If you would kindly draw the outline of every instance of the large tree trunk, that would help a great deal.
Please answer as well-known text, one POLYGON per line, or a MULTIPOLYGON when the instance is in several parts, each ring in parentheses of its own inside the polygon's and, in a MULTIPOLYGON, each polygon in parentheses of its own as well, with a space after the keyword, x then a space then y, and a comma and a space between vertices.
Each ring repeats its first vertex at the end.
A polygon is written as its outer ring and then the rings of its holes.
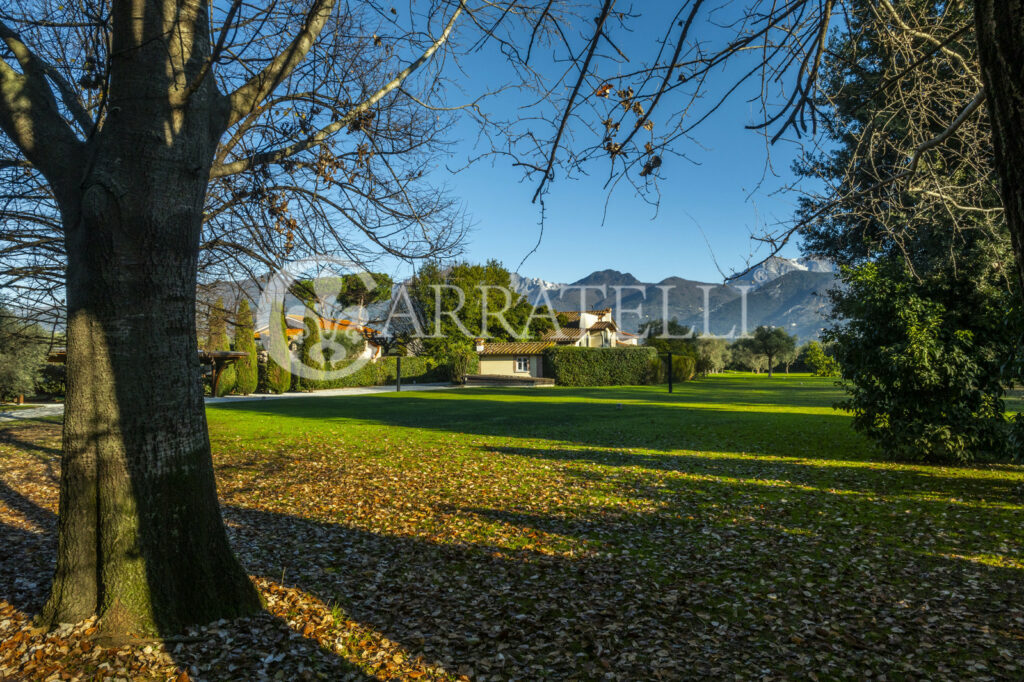
POLYGON ((42 616, 49 623, 76 621, 98 612, 108 633, 145 635, 174 632, 185 625, 258 611, 259 595, 230 550, 217 499, 198 362, 195 323, 195 284, 202 211, 211 160, 225 121, 222 102, 210 80, 185 100, 186 84, 209 53, 204 4, 165 3, 178 14, 172 17, 153 16, 155 4, 138 0, 121 23, 129 27, 119 38, 133 44, 113 51, 109 113, 101 131, 90 141, 76 187, 65 187, 60 193, 66 233, 68 318, 68 386, 64 432, 57 565, 52 592, 42 616), (176 40, 144 40, 173 22, 178 22, 176 40), (168 43, 183 52, 168 54, 168 43))
POLYGON ((982 78, 986 89, 988 111, 991 122, 997 172, 1000 178, 1004 215, 1011 237, 1013 250, 1016 257, 1018 295, 1024 299, 1024 0, 975 0, 976 29, 982 78))

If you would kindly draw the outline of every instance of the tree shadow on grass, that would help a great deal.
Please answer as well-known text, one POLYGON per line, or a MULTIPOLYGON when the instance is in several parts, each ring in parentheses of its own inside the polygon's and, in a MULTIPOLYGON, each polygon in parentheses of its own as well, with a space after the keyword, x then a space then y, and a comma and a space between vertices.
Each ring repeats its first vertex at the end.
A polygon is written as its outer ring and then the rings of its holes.
MULTIPOLYGON (((891 502, 797 488, 770 492, 753 479, 734 481, 708 474, 675 480, 670 470, 611 468, 581 471, 586 485, 601 486, 611 497, 599 505, 565 508, 460 506, 427 510, 441 521, 449 539, 368 531, 345 524, 350 517, 313 518, 231 505, 224 508, 233 545, 250 572, 325 605, 338 605, 347 656, 379 655, 381 637, 400 646, 406 657, 422 657, 450 673, 502 679, 646 679, 801 674, 812 668, 824 677, 878 673, 939 677, 967 671, 964 659, 1000 664, 999 648, 1022 659, 1020 571, 939 556, 941 547, 908 547, 882 541, 869 521, 886 512, 902 520, 903 508, 891 502)), ((199 635, 206 644, 187 644, 173 655, 182 665, 212 668, 210 679, 253 679, 262 671, 258 664, 229 670, 231 645, 216 631, 239 632, 230 624, 199 635)), ((244 619, 263 629, 268 653, 293 653, 267 669, 295 675, 304 656, 316 655, 316 644, 276 619, 244 619)), ((4 503, 52 526, 52 511, 30 508, 35 501, 7 485, 4 503)), ((909 520, 899 527, 910 542, 936 527, 914 529, 909 520)), ((283 607, 300 628, 307 612, 298 604, 283 607)), ((992 537, 966 551, 992 550, 998 538, 992 537)), ((343 666, 337 677, 371 678, 343 666)))
POLYGON ((290 423, 261 424, 261 417, 274 417, 316 424, 315 429, 336 423, 373 424, 452 433, 559 441, 594 447, 637 448, 660 451, 683 449, 826 458, 861 458, 872 446, 849 428, 850 420, 840 413, 747 411, 698 406, 669 398, 647 401, 651 391, 639 389, 547 393, 534 388, 529 393, 470 390, 405 395, 389 394, 356 398, 332 397, 226 404, 211 407, 211 415, 221 413, 258 417, 245 426, 253 436, 269 429, 294 428, 290 423), (641 398, 636 402, 617 402, 616 393, 641 398), (601 396, 601 400, 585 398, 589 395, 601 396), (544 398, 555 394, 557 401, 544 398))
MULTIPOLYGON (((688 485, 684 495, 652 486, 632 490, 635 500, 656 504, 655 512, 609 508, 557 514, 545 511, 464 507, 434 510, 455 525, 475 516, 494 524, 492 539, 441 542, 379 534, 337 523, 239 507, 226 509, 235 541, 252 570, 267 576, 286 574, 285 582, 339 605, 348 618, 368 625, 450 671, 475 676, 540 679, 589 678, 644 679, 763 674, 797 675, 812 667, 825 676, 956 671, 964 657, 1000 664, 999 647, 1018 657, 1024 652, 1018 620, 1021 616, 1020 570, 987 566, 896 545, 854 523, 833 525, 792 515, 793 501, 749 514, 760 506, 732 485, 709 480, 688 485), (563 538, 571 549, 551 553, 552 536, 563 538)), ((863 500, 839 498, 825 509, 857 518, 863 500)), ((632 493, 612 480, 620 495, 632 493)))
MULTIPOLYGON (((29 440, 7 438, 4 444, 21 446, 26 459, 19 462, 8 456, 0 473, 0 588, 0 642, 17 633, 28 636, 26 659, 38 647, 40 658, 29 661, 24 669, 18 650, 0 651, 0 669, 9 667, 16 679, 48 678, 53 671, 90 677, 99 663, 113 660, 112 675, 120 670, 149 677, 145 666, 153 664, 153 657, 143 652, 144 642, 126 651, 115 646, 99 657, 86 656, 79 642, 88 640, 82 627, 62 634, 55 643, 53 635, 32 627, 31 617, 39 612, 47 597, 55 565, 57 517, 51 507, 55 505, 57 480, 40 469, 60 465, 52 449, 40 447, 29 440)), ((305 637, 280 618, 264 612, 253 617, 193 628, 183 637, 173 637, 166 645, 172 665, 199 675, 203 679, 230 680, 271 679, 280 669, 301 680, 315 674, 333 679, 359 681, 374 679, 349 661, 324 648, 318 639, 305 637)), ((95 645, 85 642, 91 652, 95 645)))
POLYGON ((983 475, 990 470, 1001 471, 1010 467, 984 466, 973 469, 981 475, 973 477, 964 476, 967 467, 947 471, 939 467, 907 466, 872 467, 869 462, 835 462, 822 459, 718 453, 708 456, 698 452, 675 454, 648 454, 598 448, 553 448, 510 446, 479 447, 483 451, 559 462, 591 464, 619 468, 635 468, 695 475, 706 475, 769 482, 774 481, 785 487, 808 487, 837 494, 852 493, 913 498, 924 495, 941 505, 955 506, 990 505, 1024 505, 1024 485, 1018 480, 983 475))

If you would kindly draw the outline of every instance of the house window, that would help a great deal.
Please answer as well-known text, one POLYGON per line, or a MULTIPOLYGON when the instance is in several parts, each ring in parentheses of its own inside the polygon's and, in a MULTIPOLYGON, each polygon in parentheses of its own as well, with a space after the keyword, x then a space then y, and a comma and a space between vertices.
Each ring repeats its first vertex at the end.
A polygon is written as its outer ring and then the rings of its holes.
POLYGON ((515 372, 530 372, 530 358, 527 356, 518 356, 515 360, 515 372))

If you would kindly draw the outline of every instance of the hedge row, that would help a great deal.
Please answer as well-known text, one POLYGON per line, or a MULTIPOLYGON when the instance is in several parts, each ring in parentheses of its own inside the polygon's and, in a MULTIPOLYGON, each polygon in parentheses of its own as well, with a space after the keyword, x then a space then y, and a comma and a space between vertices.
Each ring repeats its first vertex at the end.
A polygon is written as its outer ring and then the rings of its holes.
MULTIPOLYGON (((386 357, 373 362, 369 362, 354 372, 329 380, 313 381, 303 380, 303 388, 312 389, 323 389, 388 385, 396 383, 397 371, 397 357, 386 357)), ((442 381, 446 380, 445 368, 440 366, 434 359, 428 357, 408 356, 402 358, 402 383, 420 383, 442 381)), ((331 369, 339 369, 340 363, 331 369)))
POLYGON ((544 376, 554 378, 557 385, 581 387, 586 386, 638 385, 656 382, 658 359, 655 349, 647 347, 589 348, 569 346, 556 346, 544 350, 544 376))

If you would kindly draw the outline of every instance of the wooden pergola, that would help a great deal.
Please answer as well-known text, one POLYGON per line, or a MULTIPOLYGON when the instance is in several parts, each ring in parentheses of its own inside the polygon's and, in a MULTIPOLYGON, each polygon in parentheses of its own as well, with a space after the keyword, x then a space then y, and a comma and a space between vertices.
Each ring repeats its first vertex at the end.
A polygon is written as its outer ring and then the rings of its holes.
MULTIPOLYGON (((199 349, 198 354, 200 365, 210 365, 212 373, 212 395, 216 397, 219 380, 225 368, 229 365, 247 356, 245 351, 208 351, 199 349)), ((66 351, 54 351, 48 354, 48 361, 52 363, 66 363, 67 355, 66 351)))

